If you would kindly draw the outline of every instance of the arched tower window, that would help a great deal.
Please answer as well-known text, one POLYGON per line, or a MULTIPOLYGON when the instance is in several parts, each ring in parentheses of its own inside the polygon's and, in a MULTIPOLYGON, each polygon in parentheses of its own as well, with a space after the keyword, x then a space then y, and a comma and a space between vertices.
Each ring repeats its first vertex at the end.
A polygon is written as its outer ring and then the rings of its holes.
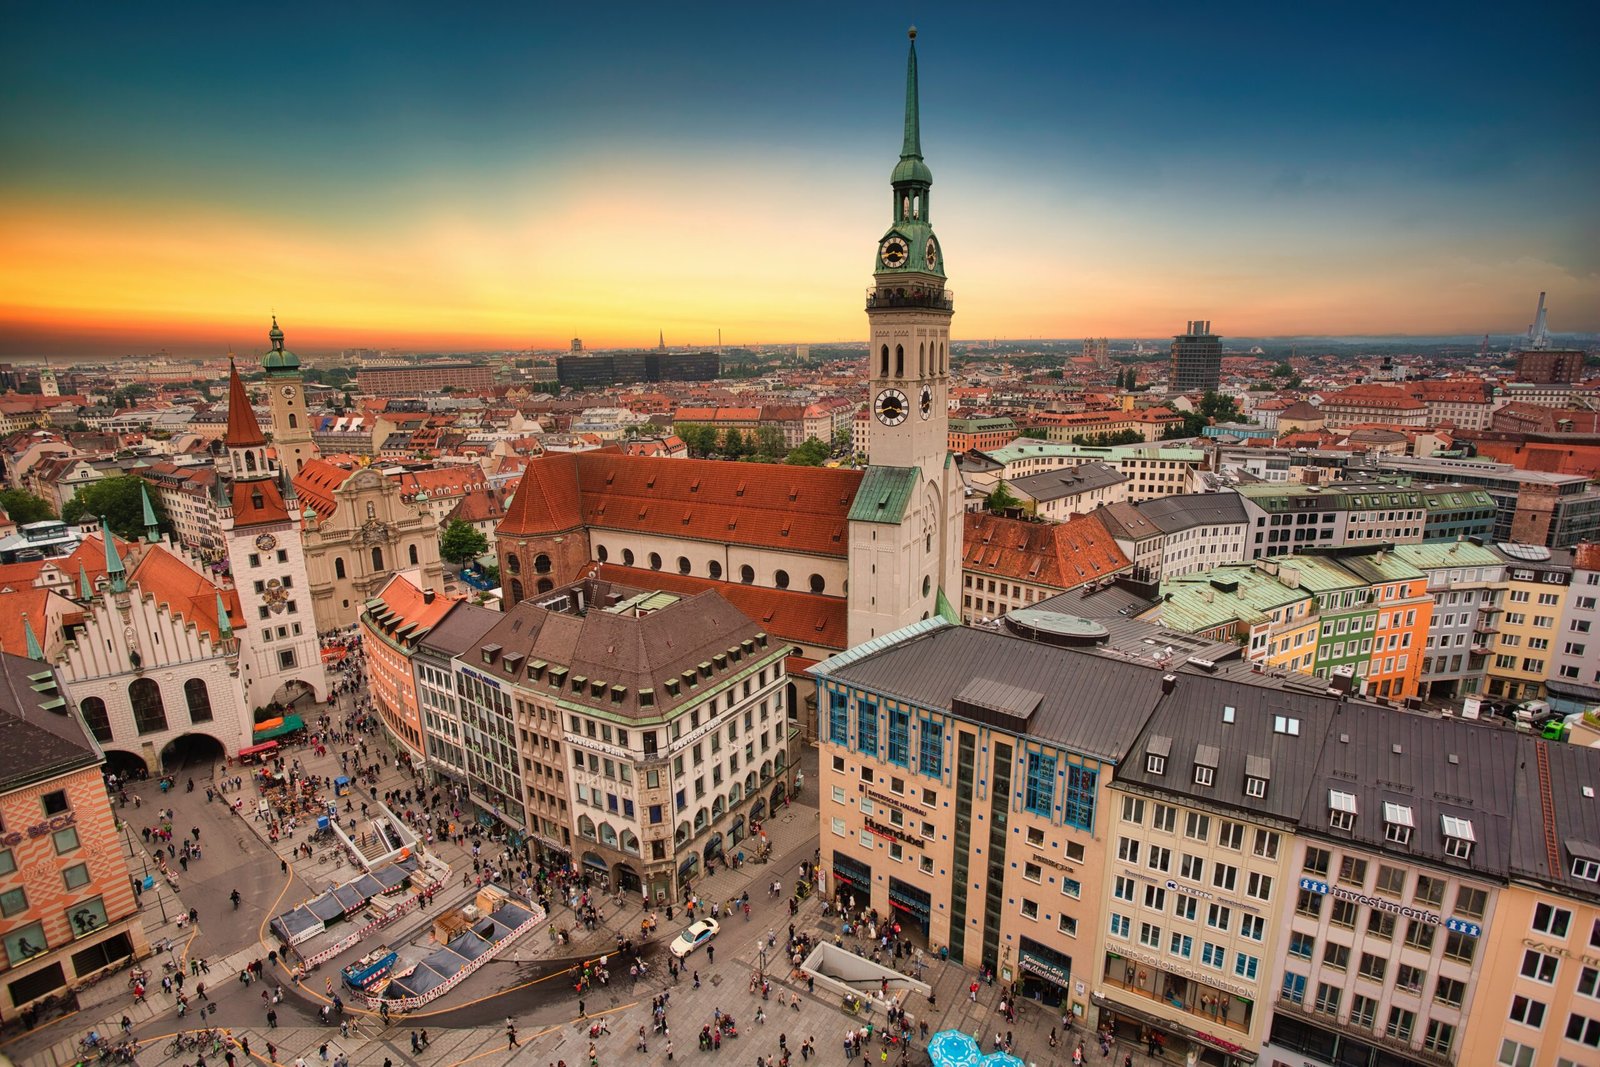
POLYGON ((900 216, 903 222, 911 217, 911 198, 907 195, 902 196, 900 216))
POLYGON ((255 455, 253 451, 246 451, 245 456, 245 462, 246 470, 252 472, 257 470, 255 455))
POLYGON ((887 377, 889 373, 889 349, 886 344, 881 347, 881 364, 879 377, 887 377))
POLYGON ((158 684, 150 678, 139 678, 132 682, 128 687, 129 700, 133 711, 137 732, 141 735, 165 731, 168 727, 162 696, 158 684))
POLYGON ((347 577, 345 562, 342 557, 335 557, 334 562, 334 568, 336 579, 343 579, 347 577))
POLYGON ((290 429, 294 429, 298 427, 297 416, 291 412, 288 416, 288 426, 290 429))
POLYGON ((190 678, 184 685, 185 696, 191 723, 211 722, 214 718, 208 690, 205 681, 199 678, 190 678))
POLYGON ((548 578, 540 578, 537 583, 537 592, 541 593, 550 592, 553 588, 553 581, 548 578))
POLYGON ((552 563, 550 557, 545 554, 538 554, 534 560, 534 569, 537 574, 547 574, 551 572, 552 568, 552 563))
POLYGON ((927 376, 926 361, 927 354, 926 349, 926 344, 919 342, 918 351, 918 374, 919 378, 927 376))
POLYGON ((408 545, 408 556, 410 565, 419 565, 419 553, 416 544, 408 545))
POLYGON ((514 578, 510 582, 510 586, 511 596, 513 603, 520 603, 524 598, 524 591, 520 579, 514 578))
POLYGON ((912 219, 918 219, 921 217, 921 195, 912 198, 912 219))
POLYGON ((519 575, 521 568, 520 559, 516 554, 510 554, 506 560, 506 568, 511 575, 519 575))
POLYGON ((81 714, 96 740, 102 743, 111 743, 113 737, 105 702, 100 697, 86 697, 79 705, 81 714))
POLYGON ((382 549, 374 546, 371 550, 371 560, 374 573, 381 573, 384 569, 384 562, 382 549))
POLYGON ((900 378, 904 377, 904 348, 900 345, 896 345, 895 350, 895 377, 900 378))

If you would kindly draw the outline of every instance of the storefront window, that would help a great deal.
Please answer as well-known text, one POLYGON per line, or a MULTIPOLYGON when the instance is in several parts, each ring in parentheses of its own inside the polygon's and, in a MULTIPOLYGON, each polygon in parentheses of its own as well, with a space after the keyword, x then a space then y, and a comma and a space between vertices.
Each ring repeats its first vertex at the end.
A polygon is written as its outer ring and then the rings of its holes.
POLYGON ((45 950, 47 946, 42 923, 35 922, 29 925, 5 934, 3 938, 9 961, 12 966, 17 966, 45 950))
POLYGON ((96 897, 78 904, 67 910, 66 914, 74 937, 82 937, 91 934, 106 925, 108 920, 102 898, 96 897))

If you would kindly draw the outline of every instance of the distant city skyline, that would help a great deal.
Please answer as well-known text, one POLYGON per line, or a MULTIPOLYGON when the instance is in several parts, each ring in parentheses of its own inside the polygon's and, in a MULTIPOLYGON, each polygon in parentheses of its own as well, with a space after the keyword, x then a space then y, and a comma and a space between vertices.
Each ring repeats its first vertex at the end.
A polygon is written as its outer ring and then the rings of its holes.
POLYGON ((361 12, 286 4, 266 18, 245 9, 173 5, 149 11, 104 4, 12 11, 0 90, 0 356, 103 356, 165 348, 179 355, 264 350, 269 313, 279 313, 292 347, 422 350, 563 349, 574 334, 592 349, 688 345, 864 341, 862 298, 890 204, 884 190, 899 147, 906 23, 919 22, 923 149, 934 176, 932 207, 958 303, 957 338, 1170 337, 1201 317, 1224 337, 1510 334, 1524 330, 1544 289, 1554 334, 1600 333, 1600 111, 1588 102, 1592 14, 1567 5, 1538 12, 1470 4, 1450 13, 1357 3, 1322 13, 1251 4, 1125 10, 922 3, 898 11, 824 4, 799 17, 781 8, 632 6, 603 18, 580 9, 478 8, 470 18, 406 4, 361 12))

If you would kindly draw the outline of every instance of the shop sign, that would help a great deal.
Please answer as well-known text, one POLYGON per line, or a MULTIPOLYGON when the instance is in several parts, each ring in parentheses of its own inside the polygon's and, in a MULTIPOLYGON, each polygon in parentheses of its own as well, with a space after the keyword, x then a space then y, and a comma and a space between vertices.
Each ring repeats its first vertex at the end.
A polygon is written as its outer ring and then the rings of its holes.
POLYGON ((1195 1036, 1206 1042, 1211 1044, 1226 1052, 1236 1055, 1245 1051, 1243 1047, 1205 1031, 1194 1030, 1195 1036))
POLYGON ((1062 967, 1041 959, 1023 949, 1019 954, 1019 964, 1022 969, 1043 977, 1064 988, 1068 985, 1070 978, 1069 972, 1062 967))
POLYGON ((1254 1002, 1255 990, 1251 987, 1239 985, 1221 979, 1212 972, 1207 972, 1177 964, 1169 960, 1165 960, 1123 947, 1119 947, 1116 954, 1160 971, 1168 972, 1229 993, 1254 1002))
POLYGON ((1404 917, 1418 920, 1434 926, 1444 926, 1452 932, 1476 938, 1482 935, 1481 924, 1455 918, 1447 920, 1437 913, 1428 910, 1400 904, 1386 899, 1367 895, 1345 887, 1332 885, 1324 881, 1304 877, 1299 880, 1300 889, 1306 890, 1367 906, 1404 917))
POLYGON ((881 837, 893 839, 920 849, 924 847, 922 839, 906 833, 899 829, 869 817, 864 819, 864 823, 867 830, 881 837))
POLYGON ((1205 900, 1216 900, 1224 902, 1233 908, 1251 914, 1260 914, 1262 909, 1255 904, 1240 898, 1214 894, 1198 887, 1169 878, 1165 879, 1154 877, 1137 868, 1124 867, 1122 869, 1126 875, 1140 882, 1164 887, 1169 890, 1205 900))
POLYGON ((48 820, 29 827, 24 831, 13 831, 0 838, 0 843, 7 847, 15 847, 25 839, 35 839, 75 825, 76 812, 68 812, 56 816, 48 820))
POLYGON ((1035 852, 1031 855, 1033 861, 1052 868, 1069 874, 1073 873, 1073 868, 1062 862, 1035 852))
POLYGON ((1546 954, 1558 956, 1565 958, 1578 960, 1588 966, 1600 967, 1600 956, 1573 953, 1564 946, 1542 942, 1529 938, 1524 938, 1522 942, 1524 946, 1546 954))
POLYGON ((904 811, 907 810, 903 802, 873 790, 868 789, 864 791, 866 795, 876 801, 892 808, 904 811))

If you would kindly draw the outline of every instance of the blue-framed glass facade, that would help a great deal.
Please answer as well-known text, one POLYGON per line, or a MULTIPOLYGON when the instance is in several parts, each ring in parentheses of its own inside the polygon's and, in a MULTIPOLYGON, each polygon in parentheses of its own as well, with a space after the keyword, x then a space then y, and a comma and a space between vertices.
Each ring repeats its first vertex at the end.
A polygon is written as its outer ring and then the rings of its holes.
POLYGON ((1070 764, 1067 768, 1067 783, 1063 809, 1063 821, 1068 825, 1090 831, 1094 828, 1098 775, 1097 770, 1070 764))
POLYGON ((1054 756, 1038 752, 1029 752, 1026 758, 1026 774, 1024 796, 1024 805, 1029 812, 1049 817, 1053 814, 1056 768, 1056 760, 1054 756))
POLYGON ((849 745, 849 727, 848 714, 849 702, 847 694, 831 690, 828 694, 829 700, 829 728, 828 739, 832 744, 849 745))
POLYGON ((878 730, 876 701, 858 697, 856 730, 857 736, 857 750, 864 754, 875 757, 878 753, 878 730))
POLYGON ((923 775, 942 780, 943 723, 930 718, 922 718, 920 726, 918 769, 923 775))
POLYGON ((902 707, 891 706, 888 710, 888 744, 887 757, 890 762, 903 767, 909 767, 910 712, 902 707))

